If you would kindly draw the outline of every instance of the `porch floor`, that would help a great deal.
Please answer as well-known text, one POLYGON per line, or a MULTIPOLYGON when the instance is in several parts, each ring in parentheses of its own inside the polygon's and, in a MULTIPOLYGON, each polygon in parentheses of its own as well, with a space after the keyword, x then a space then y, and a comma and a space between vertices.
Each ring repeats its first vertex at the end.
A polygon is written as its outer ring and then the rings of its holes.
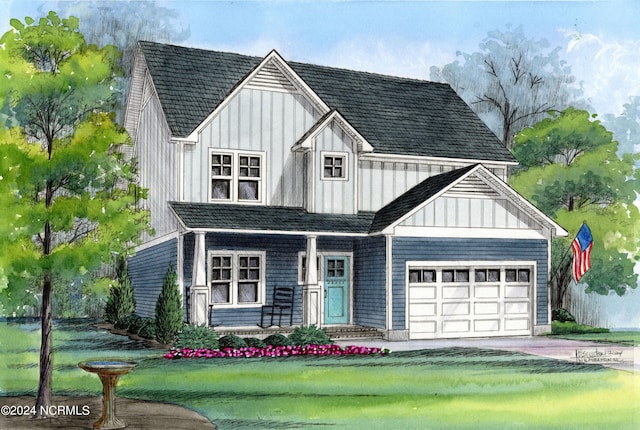
MULTIPOLYGON (((346 326, 328 326, 323 328, 329 337, 333 340, 362 339, 383 339, 384 333, 380 330, 375 328, 351 325, 346 326)), ((288 335, 294 331, 295 326, 282 326, 284 327, 272 326, 267 328, 253 327, 229 327, 220 326, 212 328, 220 336, 231 334, 242 337, 251 337, 263 339, 272 334, 278 333, 288 335)))

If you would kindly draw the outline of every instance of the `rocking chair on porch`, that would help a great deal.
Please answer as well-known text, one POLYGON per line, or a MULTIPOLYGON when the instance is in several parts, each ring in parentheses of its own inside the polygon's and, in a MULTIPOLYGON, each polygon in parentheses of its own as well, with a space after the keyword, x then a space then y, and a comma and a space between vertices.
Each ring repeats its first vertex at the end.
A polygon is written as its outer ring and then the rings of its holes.
POLYGON ((289 326, 292 326, 294 295, 294 287, 283 287, 275 286, 271 304, 262 306, 261 313, 261 318, 259 326, 263 328, 269 327, 274 325, 275 317, 278 319, 278 326, 282 326, 282 319, 288 317, 289 326), (269 324, 265 326, 265 316, 268 320, 269 324))

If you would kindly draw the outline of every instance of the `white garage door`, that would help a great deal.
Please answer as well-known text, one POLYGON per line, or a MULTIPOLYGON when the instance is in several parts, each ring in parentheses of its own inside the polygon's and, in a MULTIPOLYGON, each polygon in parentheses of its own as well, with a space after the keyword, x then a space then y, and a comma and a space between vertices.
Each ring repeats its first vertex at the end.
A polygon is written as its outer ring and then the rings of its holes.
POLYGON ((480 264, 463 267, 442 265, 435 266, 431 263, 413 263, 408 264, 407 278, 409 297, 409 327, 411 339, 475 337, 527 335, 532 334, 532 287, 535 276, 535 265, 531 263, 512 263, 498 265, 494 263, 480 264))

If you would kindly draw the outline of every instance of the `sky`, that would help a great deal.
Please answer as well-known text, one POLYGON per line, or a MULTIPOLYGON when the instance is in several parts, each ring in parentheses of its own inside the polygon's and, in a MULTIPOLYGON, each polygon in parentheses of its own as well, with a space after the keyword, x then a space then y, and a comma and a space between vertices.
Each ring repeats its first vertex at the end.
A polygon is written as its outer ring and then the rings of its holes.
MULTIPOLYGON (((322 1, 259 1, 182 0, 178 1, 156 1, 160 5, 174 10, 177 21, 190 30, 190 36, 181 45, 263 56, 275 48, 285 59, 428 80, 430 66, 442 66, 456 60, 458 52, 474 53, 489 31, 521 27, 529 39, 549 41, 549 48, 560 47, 562 57, 584 89, 584 94, 593 107, 593 112, 602 116, 607 113, 619 114, 630 96, 640 96, 640 2, 631 0, 585 1, 427 1, 382 1, 344 0, 322 1)), ((58 1, 27 0, 0 0, 0 32, 8 31, 10 18, 38 17, 57 9, 58 1)), ((626 299, 612 298, 606 302, 609 309, 611 323, 617 326, 640 328, 640 291, 635 291, 626 299)))

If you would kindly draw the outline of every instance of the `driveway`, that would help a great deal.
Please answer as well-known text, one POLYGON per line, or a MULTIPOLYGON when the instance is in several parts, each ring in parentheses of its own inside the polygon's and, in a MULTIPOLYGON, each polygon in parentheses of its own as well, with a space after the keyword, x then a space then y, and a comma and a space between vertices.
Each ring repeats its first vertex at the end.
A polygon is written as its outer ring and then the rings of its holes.
POLYGON ((511 351, 568 361, 573 362, 599 364, 616 369, 628 371, 640 371, 640 348, 610 343, 580 341, 536 336, 534 337, 475 338, 461 339, 444 339, 401 341, 367 340, 341 340, 336 342, 341 346, 352 345, 387 348, 392 351, 399 351, 459 347, 493 349, 511 351))

